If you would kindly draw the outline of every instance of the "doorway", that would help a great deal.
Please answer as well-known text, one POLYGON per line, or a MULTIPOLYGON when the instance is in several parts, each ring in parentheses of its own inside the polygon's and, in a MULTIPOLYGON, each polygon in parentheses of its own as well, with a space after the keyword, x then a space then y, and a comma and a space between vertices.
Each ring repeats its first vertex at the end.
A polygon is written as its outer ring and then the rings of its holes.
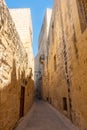
POLYGON ((25 91, 25 87, 23 86, 21 86, 21 90, 20 103, 20 113, 19 118, 23 117, 24 115, 24 103, 25 91))

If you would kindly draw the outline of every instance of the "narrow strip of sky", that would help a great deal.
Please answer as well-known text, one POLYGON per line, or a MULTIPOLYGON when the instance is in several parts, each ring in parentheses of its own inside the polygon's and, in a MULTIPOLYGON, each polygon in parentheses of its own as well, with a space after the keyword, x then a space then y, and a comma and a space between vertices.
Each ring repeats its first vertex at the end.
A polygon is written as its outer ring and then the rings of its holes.
POLYGON ((34 55, 35 57, 38 51, 38 39, 40 31, 42 25, 43 19, 45 12, 46 8, 52 8, 53 2, 53 0, 12 0, 14 1, 10 0, 6 0, 6 1, 8 8, 30 8, 31 10, 32 19, 33 31, 33 49, 34 55))

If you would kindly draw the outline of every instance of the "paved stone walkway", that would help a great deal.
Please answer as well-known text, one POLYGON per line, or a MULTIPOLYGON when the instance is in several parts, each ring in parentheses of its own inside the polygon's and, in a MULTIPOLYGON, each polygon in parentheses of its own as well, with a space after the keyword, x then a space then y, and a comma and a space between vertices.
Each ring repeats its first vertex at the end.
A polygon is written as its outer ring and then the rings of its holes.
POLYGON ((39 100, 35 101, 35 102, 29 113, 25 116, 21 122, 15 130, 78 130, 66 117, 62 115, 51 106, 47 103, 42 101, 38 101, 39 100))

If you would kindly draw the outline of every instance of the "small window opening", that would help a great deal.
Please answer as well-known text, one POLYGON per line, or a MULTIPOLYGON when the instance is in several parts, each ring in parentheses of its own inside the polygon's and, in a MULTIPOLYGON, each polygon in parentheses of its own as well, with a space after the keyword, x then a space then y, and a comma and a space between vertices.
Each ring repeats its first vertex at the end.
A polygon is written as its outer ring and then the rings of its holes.
POLYGON ((87 27, 87 0, 77 0, 78 10, 80 20, 81 30, 83 33, 87 27))
POLYGON ((63 110, 67 111, 67 98, 65 97, 63 97, 63 110))
POLYGON ((54 69, 56 72, 56 54, 54 57, 54 69))

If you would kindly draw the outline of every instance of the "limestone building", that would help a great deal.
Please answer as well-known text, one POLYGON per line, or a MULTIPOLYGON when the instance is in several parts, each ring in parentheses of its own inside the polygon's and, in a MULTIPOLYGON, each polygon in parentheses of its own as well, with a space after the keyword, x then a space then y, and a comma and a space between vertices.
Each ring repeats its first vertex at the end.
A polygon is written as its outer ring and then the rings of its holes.
POLYGON ((33 36, 32 27, 31 13, 30 9, 26 8, 21 8, 17 9, 11 9, 9 10, 12 18, 15 24, 17 30, 22 42, 25 49, 27 53, 28 57, 28 64, 29 68, 32 68, 33 75, 32 77, 34 80, 34 59, 33 52, 32 47, 33 49, 32 40, 33 36))
POLYGON ((35 69, 36 75, 35 76, 36 82, 35 80, 37 90, 40 96, 42 96, 43 86, 42 85, 42 81, 44 84, 48 81, 45 82, 44 77, 48 75, 46 74, 47 70, 46 72, 47 67, 46 69, 47 62, 48 48, 48 38, 49 30, 50 22, 52 11, 51 9, 47 8, 47 10, 46 10, 44 19, 41 29, 38 42, 38 54, 35 59, 35 69), (43 62, 44 60, 45 62, 44 63, 46 64, 43 64, 43 62), (43 66, 44 68, 44 74, 43 71, 43 66), (42 77, 43 74, 43 79, 42 77))
POLYGON ((35 79, 34 85, 35 83, 35 96, 39 98, 43 97, 41 96, 42 92, 41 88, 42 86, 42 78, 41 69, 42 69, 40 64, 39 62, 39 58, 38 54, 35 58, 35 66, 34 71, 35 69, 34 73, 35 72, 34 76, 35 76, 34 80, 35 79))
POLYGON ((42 86, 43 84, 43 98, 47 100, 57 109, 62 113, 66 115, 75 125, 79 127, 80 130, 86 130, 87 128, 87 9, 86 4, 87 6, 87 0, 64 0, 66 1, 59 0, 55 0, 53 9, 48 40, 48 59, 47 57, 48 63, 46 67, 48 72, 45 72, 44 67, 43 68, 43 73, 48 73, 48 82, 46 87, 43 82, 42 86))
POLYGON ((22 16, 23 10, 24 12, 23 17, 21 17, 19 19, 19 14, 17 17, 17 13, 19 12, 19 8, 18 10, 9 10, 6 6, 5 2, 4 1, 0 1, 0 130, 12 130, 21 117, 25 115, 31 106, 33 102, 33 92, 34 88, 33 73, 33 68, 34 64, 33 62, 32 43, 32 28, 31 23, 30 12, 28 12, 28 9, 23 9, 25 10, 20 9, 21 16, 22 16), (19 26, 19 28, 18 30, 17 23, 15 22, 15 18, 17 20, 18 18, 19 22, 19 23, 26 20, 26 28, 24 23, 19 26), (25 15, 30 17, 24 17, 24 13, 25 15), (29 64, 31 60, 32 66, 31 65, 31 64, 29 64), (23 33, 24 37, 21 36, 23 33), (16 18, 15 15, 15 11, 16 13, 16 18), (30 19, 28 22, 28 18, 30 19), (28 27, 29 31, 27 29, 28 27), (21 32, 24 31, 24 33, 21 32), (11 16, 10 14, 11 11, 11 16), (14 18, 13 16, 14 14, 14 18), (26 34, 26 38, 25 36, 26 34), (29 50, 29 54, 28 52, 29 50))

